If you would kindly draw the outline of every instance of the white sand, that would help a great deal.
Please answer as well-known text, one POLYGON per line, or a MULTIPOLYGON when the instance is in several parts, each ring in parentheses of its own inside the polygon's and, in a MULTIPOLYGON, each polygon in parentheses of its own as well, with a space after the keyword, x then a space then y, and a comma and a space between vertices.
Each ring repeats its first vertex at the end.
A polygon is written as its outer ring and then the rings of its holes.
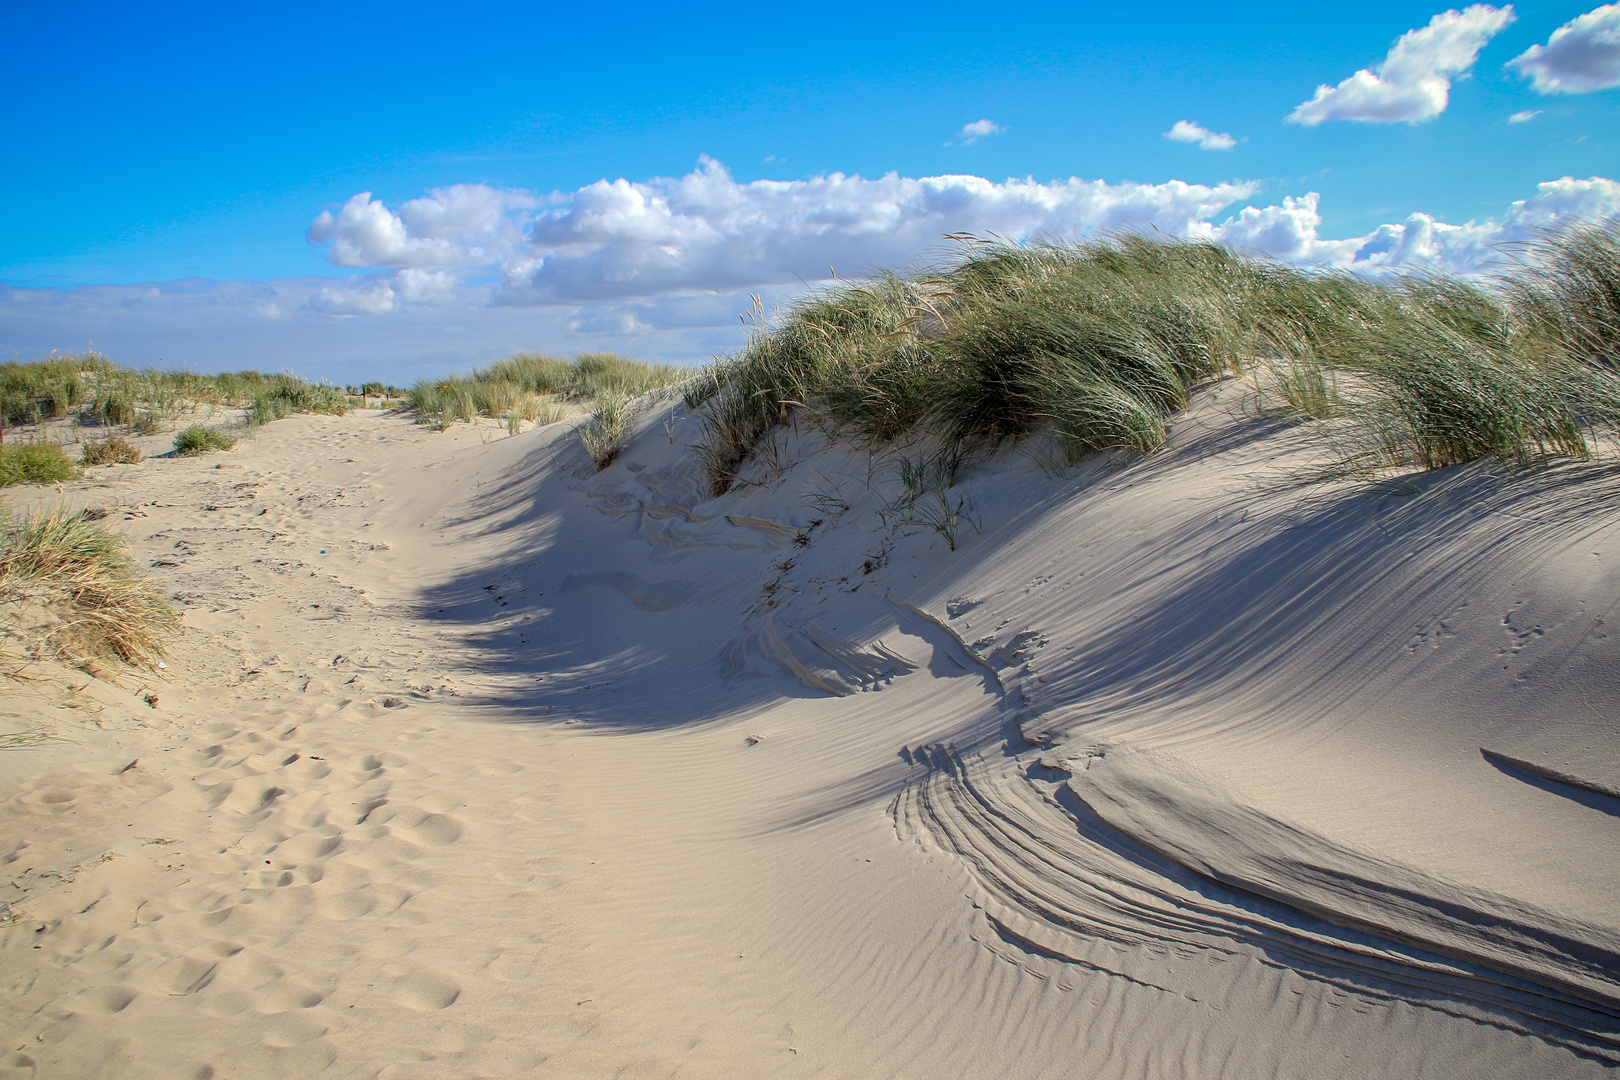
MULTIPOLYGON (((1240 381, 1202 392, 1165 453, 1050 476, 1020 453, 963 477, 958 550, 917 518, 944 520, 936 495, 898 510, 895 469, 811 433, 784 433, 730 495, 706 500, 685 447, 698 436, 681 410, 651 409, 619 463, 596 475, 560 425, 511 437, 488 426, 439 434, 378 413, 282 420, 234 453, 105 468, 63 490, 70 505, 102 507, 186 618, 163 678, 123 671, 115 684, 44 664, 4 687, 3 730, 50 729, 74 740, 0 752, 0 1026, 0 1077, 1557 1077, 1608 1074, 1620 1051, 1620 470, 1572 463, 1517 475, 1481 466, 1410 477, 1400 484, 1299 485, 1319 446, 1259 415, 1240 381)), ((18 507, 55 501, 57 492, 11 489, 18 507)))

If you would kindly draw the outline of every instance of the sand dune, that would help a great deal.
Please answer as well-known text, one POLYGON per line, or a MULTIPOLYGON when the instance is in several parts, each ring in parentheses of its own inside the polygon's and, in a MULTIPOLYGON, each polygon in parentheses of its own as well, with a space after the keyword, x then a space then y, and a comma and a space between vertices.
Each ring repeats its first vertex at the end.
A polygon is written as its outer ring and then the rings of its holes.
POLYGON ((1057 473, 1036 454, 1008 454, 908 503, 895 465, 809 431, 780 431, 728 496, 709 498, 687 450, 697 433, 679 406, 650 405, 618 462, 598 474, 562 424, 519 434, 462 425, 442 435, 378 413, 280 420, 234 453, 97 469, 61 497, 104 509, 186 618, 167 671, 89 674, 38 663, 5 688, 4 722, 71 738, 0 755, 0 903, 0 1077, 1129 1077, 1600 1076, 1620 1061, 1620 670, 1610 633, 1620 592, 1620 474, 1603 462, 1516 473, 1479 465, 1376 483, 1301 483, 1320 449, 1230 381, 1201 391, 1164 452, 1057 473))

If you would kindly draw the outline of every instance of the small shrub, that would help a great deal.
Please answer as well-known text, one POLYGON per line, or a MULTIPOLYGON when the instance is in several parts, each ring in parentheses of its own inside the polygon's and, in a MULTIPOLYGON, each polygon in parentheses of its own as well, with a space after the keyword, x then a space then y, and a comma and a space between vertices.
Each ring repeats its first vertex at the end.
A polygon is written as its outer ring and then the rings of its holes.
POLYGON ((139 449, 120 436, 111 436, 102 442, 86 441, 83 445, 81 453, 81 465, 88 466, 121 463, 140 463, 144 458, 139 449))
POLYGON ((158 433, 162 428, 162 419, 155 412, 145 412, 138 415, 130 427, 135 434, 144 435, 152 435, 158 433))
POLYGON ((217 429, 209 428, 199 424, 194 424, 181 431, 175 438, 174 447, 175 452, 185 455, 197 454, 205 452, 231 450, 236 446, 236 440, 217 429))
POLYGON ((0 487, 23 483, 47 484, 79 478, 79 471, 60 446, 43 443, 0 445, 0 487))

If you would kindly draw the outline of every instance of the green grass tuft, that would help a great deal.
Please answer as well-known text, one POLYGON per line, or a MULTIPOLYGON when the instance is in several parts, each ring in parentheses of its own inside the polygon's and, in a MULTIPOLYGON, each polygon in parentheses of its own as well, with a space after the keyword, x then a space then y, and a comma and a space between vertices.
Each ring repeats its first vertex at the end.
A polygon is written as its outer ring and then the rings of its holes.
POLYGON ((221 431, 195 423, 178 433, 174 442, 174 452, 184 455, 198 454, 205 452, 232 450, 235 446, 237 440, 221 431))
POLYGON ((79 470, 59 445, 43 443, 0 445, 0 487, 24 483, 47 484, 79 478, 79 470))
POLYGON ((576 429, 579 439, 599 470, 604 469, 614 461, 623 448, 629 424, 634 414, 633 399, 618 394, 606 393, 596 399, 595 407, 585 421, 576 429))

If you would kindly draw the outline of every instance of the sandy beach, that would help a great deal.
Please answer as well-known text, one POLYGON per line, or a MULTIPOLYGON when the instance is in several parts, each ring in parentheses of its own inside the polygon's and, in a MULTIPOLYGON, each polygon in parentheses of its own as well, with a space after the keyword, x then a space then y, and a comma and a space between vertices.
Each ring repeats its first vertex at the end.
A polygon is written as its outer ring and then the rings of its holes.
POLYGON ((1579 1077, 1608 1075, 1620 1059, 1620 475, 1608 460, 1519 470, 1487 462, 1376 481, 1303 482, 1324 450, 1230 378, 1198 390, 1161 452, 1060 468, 1032 448, 974 467, 950 491, 905 504, 896 465, 806 426, 778 429, 726 495, 711 498, 693 459, 696 420, 671 400, 644 406, 625 451, 598 472, 564 422, 511 434, 490 421, 437 431, 377 410, 276 420, 231 452, 102 467, 58 488, 8 488, 12 506, 101 510, 184 619, 164 669, 83 671, 39 660, 3 682, 3 730, 54 735, 0 755, 0 1078, 886 1077, 1579 1077))

